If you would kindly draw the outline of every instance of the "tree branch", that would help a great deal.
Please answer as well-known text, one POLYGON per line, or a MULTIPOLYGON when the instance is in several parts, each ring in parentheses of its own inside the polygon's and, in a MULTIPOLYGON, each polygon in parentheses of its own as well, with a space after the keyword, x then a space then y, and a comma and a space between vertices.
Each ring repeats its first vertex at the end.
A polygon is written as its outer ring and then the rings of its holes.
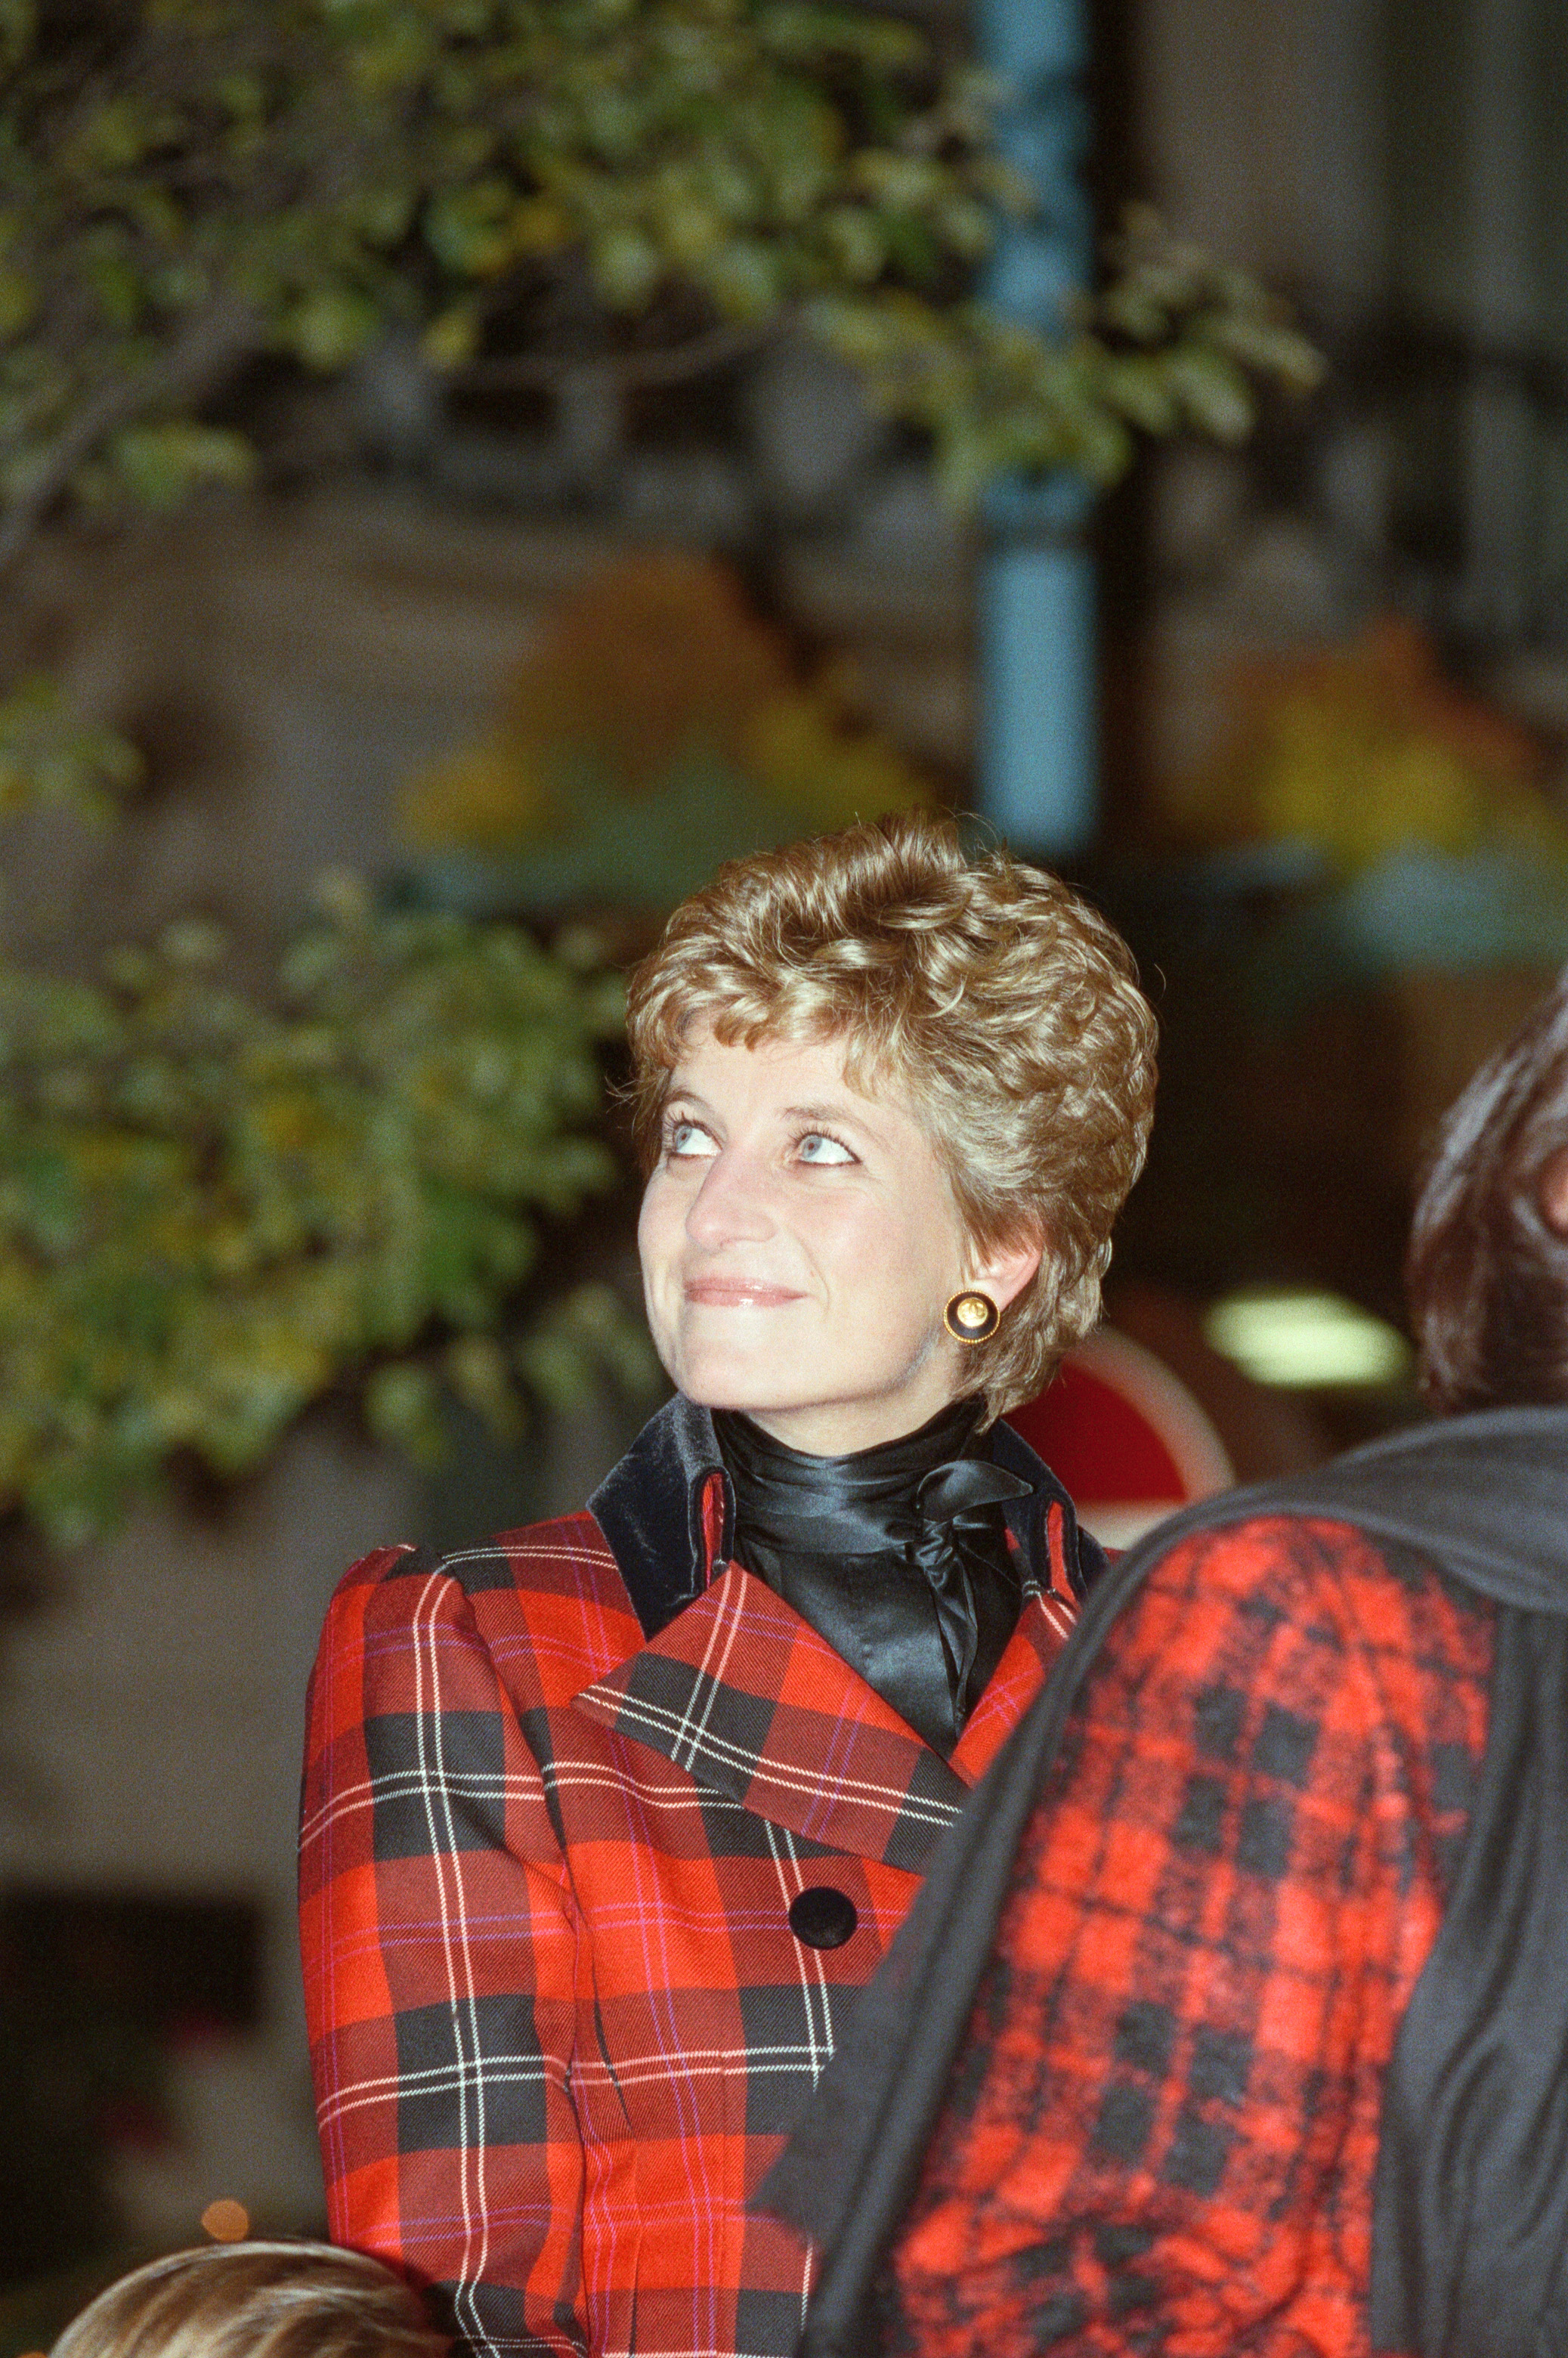
POLYGON ((503 355, 472 362, 451 373, 446 382, 462 391, 554 391, 575 376, 602 372, 621 389, 676 384, 706 374, 751 353, 788 323, 785 315, 776 313, 764 323, 722 323, 674 346, 589 358, 532 354, 503 355))
POLYGON ((78 409, 44 457, 27 486, 0 518, 0 574, 14 565, 30 536, 73 475, 112 433, 154 410, 190 405, 213 390, 260 341, 260 319, 253 308, 233 295, 224 295, 186 325, 167 351, 145 369, 104 384, 78 409))

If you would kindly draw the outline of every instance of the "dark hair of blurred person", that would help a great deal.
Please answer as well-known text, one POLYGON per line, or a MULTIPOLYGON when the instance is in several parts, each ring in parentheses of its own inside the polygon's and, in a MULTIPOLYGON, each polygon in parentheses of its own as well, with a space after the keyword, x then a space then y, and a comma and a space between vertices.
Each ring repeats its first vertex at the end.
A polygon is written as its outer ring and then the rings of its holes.
POLYGON ((1568 1400, 1568 980, 1566 974, 1505 1046, 1481 1068, 1446 1115, 1415 1211, 1407 1261, 1407 1288, 1423 1393, 1433 1411, 1447 1414, 1503 1404, 1568 1400))

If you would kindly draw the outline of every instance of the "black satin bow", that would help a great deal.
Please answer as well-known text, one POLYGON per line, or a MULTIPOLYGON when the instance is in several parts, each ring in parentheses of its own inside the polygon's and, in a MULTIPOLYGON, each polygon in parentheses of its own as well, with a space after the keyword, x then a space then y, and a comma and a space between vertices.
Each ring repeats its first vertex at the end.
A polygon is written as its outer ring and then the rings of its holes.
POLYGON ((914 1501, 919 1528, 913 1544, 914 1557, 934 1595, 952 1694, 956 1733, 960 1732, 979 1694, 973 1680, 980 1646, 981 1599, 989 1597, 998 1568, 1005 1568, 1013 1595, 1007 1635, 1016 1621, 1021 1595, 997 1509, 1005 1500, 1028 1494, 1029 1484, 982 1460, 962 1459, 935 1467, 920 1481, 914 1501), (995 1545, 1000 1535, 1002 1552, 999 1563, 995 1545))
POLYGON ((795 1608, 935 1749, 949 1753, 1015 1627, 1022 1597, 1000 1510, 1003 1501, 1029 1493, 1030 1485, 979 1457, 957 1454, 976 1446, 984 1404, 970 1398, 951 1404, 914 1433, 845 1457, 816 1457, 790 1449, 737 1413, 716 1412, 714 1426, 736 1493, 736 1555, 795 1608))

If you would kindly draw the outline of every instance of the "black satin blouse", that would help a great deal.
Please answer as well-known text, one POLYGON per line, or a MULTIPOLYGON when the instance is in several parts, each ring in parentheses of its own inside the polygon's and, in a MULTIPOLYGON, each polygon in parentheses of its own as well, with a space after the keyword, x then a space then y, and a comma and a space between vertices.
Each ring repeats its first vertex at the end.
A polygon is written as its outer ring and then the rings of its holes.
POLYGON ((912 1433, 843 1457, 813 1456, 785 1446, 738 1412, 715 1412, 713 1428, 736 1495, 734 1552, 741 1563, 784 1597, 941 1757, 947 1758, 1016 1627, 1022 1602, 1022 1582, 1008 1544, 1000 1501, 1027 1494, 1030 1486, 979 1455, 983 1401, 971 1396, 953 1402, 912 1433))

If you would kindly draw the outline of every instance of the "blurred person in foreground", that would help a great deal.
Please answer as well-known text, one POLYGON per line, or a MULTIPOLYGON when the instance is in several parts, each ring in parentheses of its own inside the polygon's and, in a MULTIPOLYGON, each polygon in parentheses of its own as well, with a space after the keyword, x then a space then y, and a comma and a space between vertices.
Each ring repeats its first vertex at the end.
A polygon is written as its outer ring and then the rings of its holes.
POLYGON ((1261 1486, 1184 1512, 1119 1563, 1089 1600, 1046 1691, 934 1860, 922 1898, 763 2197, 817 2236, 824 2256, 802 2348, 816 2358, 885 2351, 932 2358, 1159 2353, 1166 2358, 1360 2358, 1372 2348, 1434 2358, 1552 2358, 1568 2349, 1568 974, 1448 1112, 1416 1212, 1406 1273, 1424 1391, 1438 1416, 1289 1485, 1261 1486))
POLYGON ((799 2334, 810 2266, 799 2235, 745 2209, 917 1890, 929 1850, 1039 1689, 1101 1558, 1053 1475, 998 1416, 1044 1388, 1061 1353, 1095 1322, 1111 1224, 1141 1161, 1152 1104, 1153 1026, 1119 937, 1063 884, 996 851, 970 858, 949 822, 907 814, 730 865, 678 911, 631 987, 628 1026, 646 1182, 638 1236, 651 1332, 676 1391, 581 1512, 433 1560, 408 1548, 380 1549, 348 1574, 331 1606, 313 1685, 300 1854, 304 1965, 331 2231, 434 2287, 440 2315, 475 2349, 784 2358, 799 2334))
POLYGON ((49 2358, 441 2358, 445 2341, 431 2329, 409 2287, 365 2255, 318 2243, 257 2240, 214 2244, 159 2257, 108 2286, 66 2327, 52 2346, 49 2358))

